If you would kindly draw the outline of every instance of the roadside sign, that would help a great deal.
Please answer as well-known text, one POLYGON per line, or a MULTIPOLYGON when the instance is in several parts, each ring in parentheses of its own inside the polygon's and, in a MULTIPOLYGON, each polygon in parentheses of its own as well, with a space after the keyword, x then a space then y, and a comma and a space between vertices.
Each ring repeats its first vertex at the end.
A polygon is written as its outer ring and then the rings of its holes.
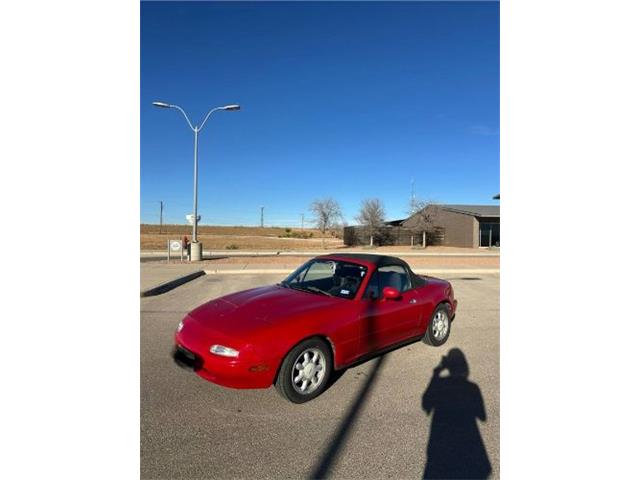
POLYGON ((177 240, 173 239, 175 240, 168 240, 167 243, 167 261, 169 264, 171 257, 171 253, 174 252, 180 252, 180 259, 182 263, 184 252, 181 240, 177 240))
MULTIPOLYGON (((195 224, 194 223, 194 219, 193 221, 194 216, 193 214, 190 214, 186 215, 187 222, 191 225, 195 224)), ((197 217, 197 221, 200 222, 201 218, 201 217, 199 214, 197 217)))

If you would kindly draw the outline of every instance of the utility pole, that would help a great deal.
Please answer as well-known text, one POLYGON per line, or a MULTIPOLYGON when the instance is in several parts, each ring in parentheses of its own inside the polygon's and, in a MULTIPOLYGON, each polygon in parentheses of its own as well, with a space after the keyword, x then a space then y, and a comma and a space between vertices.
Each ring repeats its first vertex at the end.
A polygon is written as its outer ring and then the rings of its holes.
POLYGON ((160 233, 162 233, 163 219, 163 201, 160 201, 160 233))
POLYGON ((301 213, 301 230, 304 230, 304 213, 301 213))
POLYGON ((260 220, 261 228, 265 227, 264 226, 264 206, 261 206, 261 222, 260 220))
POLYGON ((411 182, 411 193, 410 206, 411 214, 415 213, 416 207, 415 197, 414 188, 414 180, 412 177, 411 182))

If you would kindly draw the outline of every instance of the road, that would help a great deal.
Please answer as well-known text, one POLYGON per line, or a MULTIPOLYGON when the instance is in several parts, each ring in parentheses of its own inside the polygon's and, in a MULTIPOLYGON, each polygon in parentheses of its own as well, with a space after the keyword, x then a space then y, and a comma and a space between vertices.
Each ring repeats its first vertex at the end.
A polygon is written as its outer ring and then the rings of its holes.
MULTIPOLYGON (((326 392, 313 401, 300 405, 289 404, 272 388, 264 390, 235 390, 217 386, 175 366, 170 356, 174 328, 187 311, 211 298, 238 290, 279 281, 283 275, 207 275, 162 295, 141 299, 141 478, 308 478, 312 477, 351 478, 423 478, 432 423, 438 417, 438 411, 428 416, 422 406, 422 397, 442 356, 454 347, 462 350, 469 365, 469 381, 478 385, 486 416, 485 421, 470 419, 479 426, 479 438, 459 433, 467 431, 459 425, 433 431, 430 448, 440 456, 430 455, 431 466, 448 461, 453 468, 464 466, 469 452, 485 449, 495 478, 499 478, 499 275, 457 275, 449 276, 460 304, 449 341, 443 347, 435 348, 416 343, 345 371, 326 392), (453 458, 446 452, 459 452, 453 458)), ((479 409, 475 399, 456 398, 452 400, 468 411, 479 409)))

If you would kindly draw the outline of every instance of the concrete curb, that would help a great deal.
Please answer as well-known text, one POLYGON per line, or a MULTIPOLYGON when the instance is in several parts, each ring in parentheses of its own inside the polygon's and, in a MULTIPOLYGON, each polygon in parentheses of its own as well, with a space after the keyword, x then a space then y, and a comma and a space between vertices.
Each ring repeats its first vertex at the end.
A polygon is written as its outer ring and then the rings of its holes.
POLYGON ((206 274, 205 270, 199 270, 158 285, 149 289, 143 290, 140 293, 140 297, 146 297, 158 295, 162 294, 188 282, 206 274))
MULTIPOLYGON (((288 274, 294 271, 296 267, 292 267, 291 269, 221 269, 211 269, 205 270, 206 275, 243 274, 288 274)), ((428 275, 435 274, 461 274, 465 273, 470 274, 500 274, 500 269, 414 269, 413 271, 418 274, 428 275)))

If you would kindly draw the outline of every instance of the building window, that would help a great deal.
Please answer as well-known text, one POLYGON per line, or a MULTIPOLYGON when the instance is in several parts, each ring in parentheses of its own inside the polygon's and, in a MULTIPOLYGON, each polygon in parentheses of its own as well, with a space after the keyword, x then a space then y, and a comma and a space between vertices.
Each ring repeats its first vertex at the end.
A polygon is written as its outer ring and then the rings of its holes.
POLYGON ((489 247, 491 246, 496 247, 500 247, 500 223, 480 223, 480 238, 479 247, 489 247))

